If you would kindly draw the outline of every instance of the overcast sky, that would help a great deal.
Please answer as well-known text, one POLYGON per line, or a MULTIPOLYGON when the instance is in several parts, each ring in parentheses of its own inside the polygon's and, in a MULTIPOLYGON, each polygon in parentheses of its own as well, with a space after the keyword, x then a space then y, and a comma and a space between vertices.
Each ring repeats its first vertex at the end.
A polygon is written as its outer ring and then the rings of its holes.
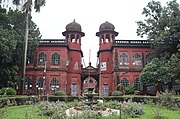
MULTIPOLYGON (((119 35, 115 38, 117 39, 132 40, 136 40, 141 39, 136 33, 137 26, 136 21, 143 20, 144 16, 141 14, 144 8, 150 0, 46 0, 46 6, 42 8, 40 13, 33 13, 33 21, 37 24, 40 29, 41 34, 43 39, 62 39, 66 38, 61 34, 65 29, 66 25, 70 23, 75 19, 76 22, 80 24, 85 35, 82 39, 82 49, 84 56, 85 65, 88 66, 89 60, 89 49, 91 49, 91 61, 93 66, 96 66, 97 58, 97 52, 99 48, 99 39, 95 35, 99 30, 99 26, 106 21, 112 23, 115 27, 115 31, 119 32, 119 35)), ((160 0, 164 6, 168 0, 160 0)), ((179 4, 180 0, 177 0, 179 4)))

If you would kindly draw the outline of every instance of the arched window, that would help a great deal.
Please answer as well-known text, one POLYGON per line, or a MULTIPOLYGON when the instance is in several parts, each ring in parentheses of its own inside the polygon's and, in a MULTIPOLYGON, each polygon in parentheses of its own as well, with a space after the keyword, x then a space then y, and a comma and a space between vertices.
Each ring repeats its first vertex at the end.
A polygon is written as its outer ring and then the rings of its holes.
POLYGON ((122 53, 120 56, 120 65, 129 65, 128 60, 128 55, 126 53, 122 53))
POLYGON ((36 80, 36 89, 37 87, 40 91, 41 90, 45 89, 45 81, 41 76, 40 78, 36 80))
POLYGON ((121 84, 125 87, 127 87, 129 84, 129 80, 127 78, 123 78, 121 81, 121 84))
POLYGON ((47 61, 47 55, 43 52, 41 52, 38 56, 38 63, 41 64, 45 64, 45 61, 47 61))
POLYGON ((136 78, 134 81, 134 86, 136 90, 142 90, 143 89, 143 85, 141 83, 139 78, 136 78))
POLYGON ((141 54, 135 53, 133 56, 133 65, 142 65, 142 59, 140 55, 141 54))
POLYGON ((59 82, 56 78, 52 78, 50 82, 50 88, 51 90, 55 90, 59 89, 59 82))
POLYGON ((28 79, 25 79, 24 88, 27 90, 31 90, 32 88, 32 80, 30 78, 26 78, 28 79))
POLYGON ((60 63, 60 55, 59 54, 55 52, 56 53, 52 54, 51 60, 51 64, 56 65, 60 63))
POLYGON ((152 55, 151 54, 147 54, 146 57, 146 64, 150 63, 152 59, 152 55))

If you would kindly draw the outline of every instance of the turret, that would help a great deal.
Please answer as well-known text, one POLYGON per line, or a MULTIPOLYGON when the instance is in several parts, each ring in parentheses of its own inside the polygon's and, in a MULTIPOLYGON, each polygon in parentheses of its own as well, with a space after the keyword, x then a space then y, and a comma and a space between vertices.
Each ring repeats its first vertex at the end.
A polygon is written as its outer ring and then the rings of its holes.
POLYGON ((107 45, 105 46, 107 48, 106 46, 109 46, 110 47, 112 45, 113 41, 118 34, 118 32, 114 31, 115 29, 114 25, 110 23, 107 21, 106 22, 101 24, 99 28, 99 32, 95 33, 97 34, 95 35, 99 37, 99 43, 100 49, 104 49, 103 46, 103 45, 107 45))
POLYGON ((81 37, 82 37, 86 35, 82 32, 81 25, 75 22, 75 19, 73 22, 68 24, 66 27, 66 31, 62 32, 63 36, 65 36, 68 43, 68 62, 69 60, 67 67, 68 65, 68 69, 67 86, 67 91, 69 94, 74 96, 82 94, 81 93, 81 74, 82 70, 81 63, 83 55, 81 48, 81 37))
POLYGON ((115 31, 115 29, 114 25, 106 21, 106 22, 101 24, 99 28, 99 32, 95 33, 97 34, 95 35, 99 37, 99 50, 98 54, 99 62, 99 93, 106 96, 110 94, 108 93, 111 92, 114 85, 114 83, 112 83, 112 78, 113 64, 113 60, 112 45, 115 38, 118 34, 119 33, 115 31))

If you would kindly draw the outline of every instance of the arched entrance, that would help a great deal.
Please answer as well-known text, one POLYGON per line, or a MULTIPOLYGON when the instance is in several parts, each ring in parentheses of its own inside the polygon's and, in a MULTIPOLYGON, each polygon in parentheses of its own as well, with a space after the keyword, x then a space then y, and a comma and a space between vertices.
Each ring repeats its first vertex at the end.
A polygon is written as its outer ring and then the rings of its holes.
POLYGON ((89 66, 85 68, 83 68, 81 76, 81 93, 82 91, 81 95, 83 93, 85 89, 89 88, 89 89, 91 88, 92 89, 93 87, 96 92, 97 93, 98 93, 99 87, 99 76, 98 69, 91 66, 91 63, 89 63, 89 66))
POLYGON ((87 91, 89 89, 94 89, 92 90, 96 93, 98 93, 99 87, 99 82, 98 77, 91 76, 89 77, 85 77, 83 78, 81 83, 83 84, 81 84, 82 90, 81 88, 83 94, 84 91, 87 91))

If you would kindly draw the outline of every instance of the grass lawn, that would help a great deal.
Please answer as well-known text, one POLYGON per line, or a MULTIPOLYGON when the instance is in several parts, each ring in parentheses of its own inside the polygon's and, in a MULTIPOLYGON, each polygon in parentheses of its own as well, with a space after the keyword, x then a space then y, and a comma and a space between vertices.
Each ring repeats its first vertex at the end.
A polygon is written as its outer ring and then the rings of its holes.
MULTIPOLYGON (((39 115, 39 110, 37 105, 24 105, 22 106, 18 106, 8 107, 0 109, 0 119, 31 119, 48 119, 48 117, 43 117, 39 115)), ((164 117, 165 118, 155 118, 158 119, 180 119, 180 109, 172 110, 168 109, 164 107, 160 107, 155 105, 146 105, 144 106, 145 110, 145 114, 143 115, 139 118, 130 118, 133 119, 155 119, 154 116, 159 114, 160 115, 164 117)), ((117 117, 115 118, 117 119, 117 117)))
POLYGON ((156 105, 144 105, 144 108, 145 114, 143 115, 139 118, 129 118, 132 119, 180 119, 180 109, 173 110, 169 109, 168 109, 165 107, 160 106, 156 105), (159 115, 163 117, 164 118, 154 118, 156 114, 157 117, 159 115))
POLYGON ((17 106, 7 107, 0 109, 0 119, 48 119, 47 117, 41 116, 39 114, 39 107, 38 109, 37 105, 24 105, 20 106, 17 106))

